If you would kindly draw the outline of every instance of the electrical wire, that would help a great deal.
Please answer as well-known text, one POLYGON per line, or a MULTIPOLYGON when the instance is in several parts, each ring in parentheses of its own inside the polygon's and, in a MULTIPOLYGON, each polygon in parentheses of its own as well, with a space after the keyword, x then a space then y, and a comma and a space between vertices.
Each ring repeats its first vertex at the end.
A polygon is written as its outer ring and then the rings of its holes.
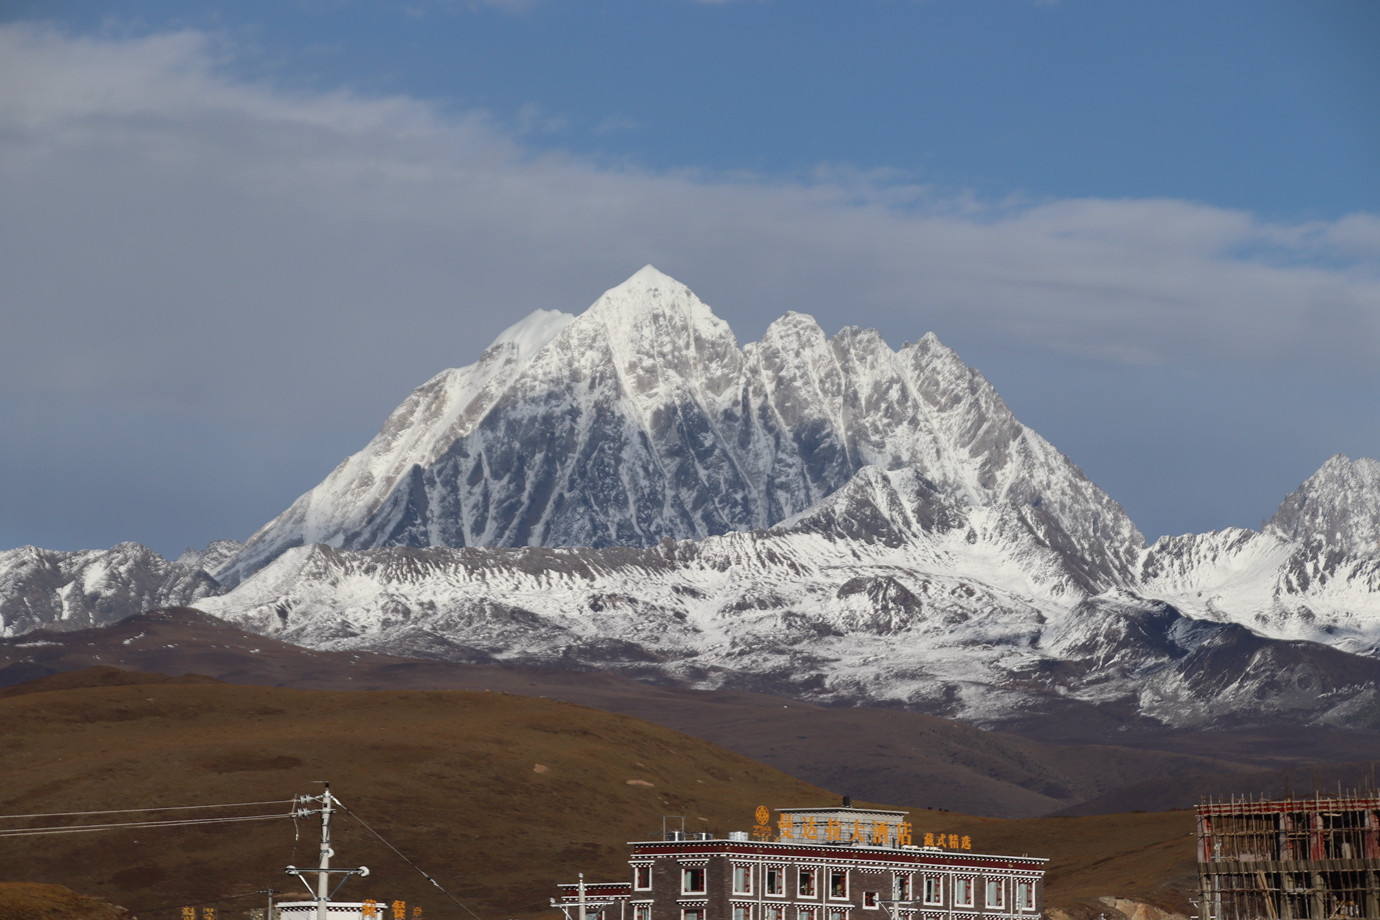
POLYGON ((343 811, 355 820, 411 867, 417 871, 439 891, 477 920, 482 920, 477 913, 445 888, 424 870, 405 855, 336 797, 335 802, 343 811))
POLYGON ((82 811, 55 813, 11 815, 0 815, 0 820, 25 819, 57 817, 70 817, 105 814, 139 813, 160 811, 250 807, 281 804, 293 804, 298 800, 294 799, 257 802, 157 807, 126 809, 82 811))
POLYGON ((80 833, 114 829, 137 828, 158 828, 192 826, 276 819, 290 817, 285 813, 278 814, 160 821, 120 822, 62 827, 28 828, 15 828, 0 830, 0 838, 80 833))

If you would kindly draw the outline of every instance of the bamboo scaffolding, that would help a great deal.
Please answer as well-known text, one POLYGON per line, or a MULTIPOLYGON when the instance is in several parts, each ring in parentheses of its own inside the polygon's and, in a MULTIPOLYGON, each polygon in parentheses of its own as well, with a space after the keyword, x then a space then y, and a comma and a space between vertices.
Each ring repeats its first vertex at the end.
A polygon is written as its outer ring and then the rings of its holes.
POLYGON ((1197 835, 1203 920, 1342 920, 1347 917, 1380 920, 1380 798, 1373 793, 1342 795, 1278 800, 1233 797, 1227 801, 1205 801, 1197 808, 1197 835))

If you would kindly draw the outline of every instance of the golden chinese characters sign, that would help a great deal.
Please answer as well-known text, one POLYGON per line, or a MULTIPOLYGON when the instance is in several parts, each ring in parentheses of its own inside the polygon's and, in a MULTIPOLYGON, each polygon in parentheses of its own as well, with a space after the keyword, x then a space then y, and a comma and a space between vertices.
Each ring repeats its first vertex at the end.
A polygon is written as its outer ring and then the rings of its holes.
POLYGON ((827 818, 825 824, 820 825, 816 816, 782 813, 777 818, 773 832, 770 809, 759 805, 754 814, 753 839, 765 841, 821 841, 829 843, 848 843, 857 842, 874 845, 914 846, 918 841, 924 847, 970 851, 972 847, 971 837, 964 835, 930 832, 915 834, 912 822, 903 820, 897 822, 853 820, 850 824, 839 818, 827 818))

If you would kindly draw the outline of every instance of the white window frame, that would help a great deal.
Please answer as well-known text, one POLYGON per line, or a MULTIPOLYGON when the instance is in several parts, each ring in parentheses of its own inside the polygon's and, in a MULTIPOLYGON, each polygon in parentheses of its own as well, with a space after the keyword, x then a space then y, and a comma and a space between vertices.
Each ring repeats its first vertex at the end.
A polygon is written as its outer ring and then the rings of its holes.
POLYGON ((908 872, 893 872, 892 889, 893 900, 902 901, 912 901, 913 887, 913 874, 908 872))
POLYGON ((1003 908, 1005 903, 1005 889, 1004 880, 1000 878, 986 878, 984 903, 986 908, 1003 908), (992 897, 995 892, 996 898, 992 897))
POLYGON ((954 878, 954 889, 953 908, 974 907, 975 891, 975 879, 968 876, 954 878), (961 891, 966 892, 966 898, 959 895, 961 891))
POLYGON ((634 865, 633 891, 648 891, 652 890, 652 864, 634 865), (646 881, 645 885, 640 884, 642 874, 645 873, 646 881))
POLYGON ((787 874, 785 865, 769 865, 764 867, 764 875, 763 892, 765 896, 784 898, 788 896, 785 881, 787 874), (774 892, 768 885, 772 872, 776 873, 777 888, 774 892))
POLYGON ((880 910, 880 892, 868 890, 862 891, 862 907, 866 910, 880 910))
POLYGON ((845 901, 849 900, 850 882, 850 871, 845 867, 830 867, 826 870, 828 891, 826 896, 828 900, 845 901), (842 875, 842 894, 836 895, 833 890, 833 883, 835 875, 842 875))
POLYGON ((706 907, 702 906, 697 906, 693 907, 683 907, 681 910, 681 920, 698 920, 706 920, 706 907))
POLYGON ((705 894, 707 890, 707 866, 701 865, 695 866, 681 865, 681 894, 705 894), (700 888, 695 888, 690 887, 693 873, 698 873, 700 888))
POLYGON ((731 863, 731 870, 732 878, 731 882, 733 894, 744 894, 749 895, 753 894, 753 866, 749 863, 731 863), (741 888, 739 887, 740 873, 744 884, 741 888))
POLYGON ((819 897, 820 881, 820 871, 818 867, 802 866, 797 868, 797 897, 814 899, 819 897), (804 888, 804 881, 808 876, 811 888, 808 894, 804 888))
POLYGON ((1035 890, 1036 886, 1034 880, 1017 880, 1016 885, 1016 902, 1013 906, 1020 911, 1033 912, 1035 908, 1035 890), (1020 897, 1024 891, 1026 897, 1020 897))
POLYGON ((796 909, 796 915, 795 920, 816 920, 817 914, 817 908, 810 906, 798 906, 796 909))
POLYGON ((637 903, 633 905, 633 920, 651 920, 652 912, 652 902, 648 901, 643 903, 637 903))
POLYGON ((752 906, 750 903, 740 902, 734 902, 731 906, 731 916, 732 920, 754 920, 752 906))
POLYGON ((943 877, 938 875, 925 875, 923 879, 922 896, 923 904, 927 906, 942 906, 944 902, 943 891, 943 877))

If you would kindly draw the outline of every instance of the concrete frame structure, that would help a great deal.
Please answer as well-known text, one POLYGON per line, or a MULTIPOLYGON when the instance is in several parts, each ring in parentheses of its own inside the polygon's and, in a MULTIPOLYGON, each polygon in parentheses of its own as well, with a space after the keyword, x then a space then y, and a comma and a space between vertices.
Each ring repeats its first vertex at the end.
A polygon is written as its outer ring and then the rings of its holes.
POLYGON ((1197 807, 1197 844, 1201 894, 1200 915, 1205 920, 1309 920, 1360 917, 1380 919, 1380 797, 1370 794, 1294 800, 1239 800, 1203 803, 1197 807))

